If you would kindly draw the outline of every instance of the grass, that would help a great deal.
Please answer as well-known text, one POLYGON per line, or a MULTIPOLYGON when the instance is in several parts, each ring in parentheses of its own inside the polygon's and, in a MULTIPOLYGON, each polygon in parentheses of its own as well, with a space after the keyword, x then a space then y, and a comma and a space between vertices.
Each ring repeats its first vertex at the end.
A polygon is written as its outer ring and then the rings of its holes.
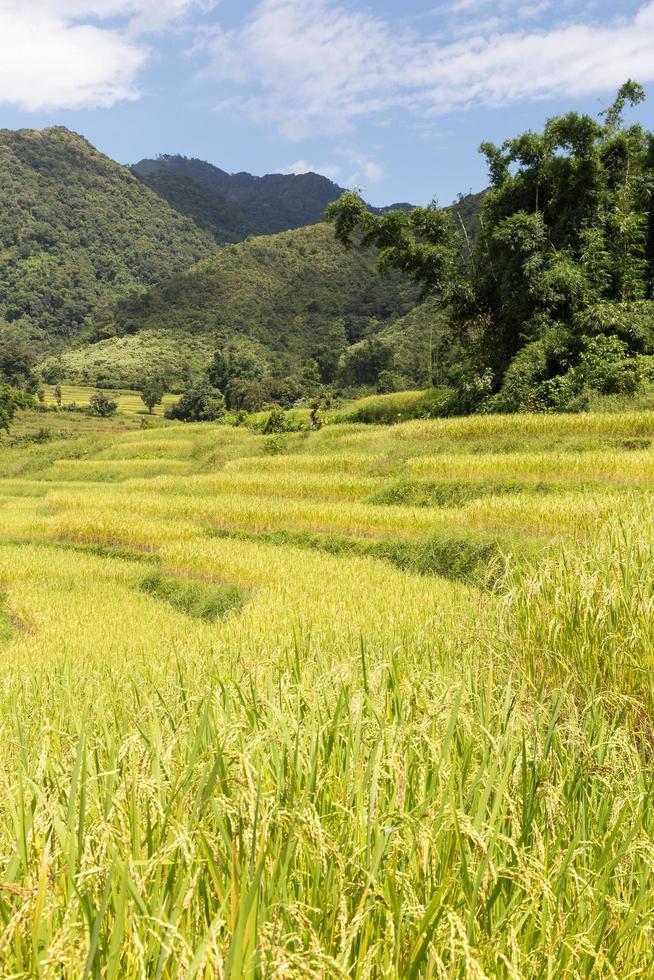
MULTIPOLYGON (((654 774, 652 763, 654 564, 652 473, 654 417, 646 413, 409 421, 389 427, 347 423, 284 436, 281 454, 271 454, 262 435, 215 425, 139 427, 136 415, 94 421, 60 413, 56 439, 0 443, 0 940, 2 977, 392 978, 651 977, 654 972, 654 774)), ((26 415, 15 434, 36 431, 26 415)))
POLYGON ((438 414, 439 408, 449 393, 445 390, 431 389, 423 391, 407 391, 384 395, 375 395, 359 399, 333 414, 333 421, 340 422, 393 425, 413 419, 428 418, 438 414))
MULTIPOLYGON (((148 411, 141 399, 139 391, 120 389, 103 389, 104 394, 118 404, 118 411, 122 413, 147 415, 148 411)), ((85 407, 89 405, 91 397, 97 389, 89 386, 81 385, 61 384, 62 402, 64 406, 74 404, 81 407, 85 407)), ((166 393, 161 404, 153 408, 152 416, 163 416, 165 409, 176 403, 179 396, 166 393)), ((45 385, 45 406, 55 406, 54 385, 45 385)))
POLYGON ((247 595, 243 590, 233 586, 218 585, 211 582, 187 581, 153 572, 142 580, 140 587, 143 592, 170 605, 175 609, 195 618, 210 621, 223 617, 232 611, 242 609, 247 599, 247 595))

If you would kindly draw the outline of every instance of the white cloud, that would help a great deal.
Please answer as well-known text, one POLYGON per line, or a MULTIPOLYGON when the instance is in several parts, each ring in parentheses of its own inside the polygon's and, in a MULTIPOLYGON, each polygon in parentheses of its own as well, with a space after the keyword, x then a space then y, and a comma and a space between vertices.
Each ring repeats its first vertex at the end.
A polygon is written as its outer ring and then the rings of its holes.
POLYGON ((341 173, 341 168, 337 165, 329 164, 315 165, 301 159, 284 168, 282 172, 286 174, 294 174, 298 175, 310 173, 315 173, 323 176, 333 181, 337 181, 341 173))
POLYGON ((353 170, 346 182, 349 187, 362 187, 365 189, 370 184, 376 183, 382 180, 386 174, 383 165, 378 161, 370 159, 367 155, 351 150, 342 150, 341 155, 346 159, 353 170))
POLYGON ((141 36, 145 32, 161 29, 186 12, 195 4, 193 0, 55 0, 0 0, 0 102, 14 104, 28 111, 109 107, 118 101, 138 98, 137 79, 149 56, 149 50, 141 36))
MULTIPOLYGON (((335 0, 261 0, 239 29, 226 36, 218 31, 205 45, 213 55, 213 70, 225 83, 233 82, 232 101, 240 85, 248 86, 247 97, 240 96, 239 107, 261 121, 271 121, 291 138, 352 129, 362 118, 383 118, 395 109, 425 117, 472 106, 500 106, 521 100, 580 95, 610 91, 632 76, 643 82, 654 80, 654 0, 644 3, 634 17, 602 23, 580 22, 560 22, 547 30, 524 26, 502 31, 494 22, 471 36, 427 38, 395 30, 384 18, 351 10, 335 0)), ((460 12, 477 13, 488 7, 488 0, 455 0, 460 12)), ((547 8, 533 0, 521 6, 524 22, 547 8)))
POLYGON ((370 184, 378 182, 384 178, 385 170, 379 162, 370 159, 365 155, 349 149, 342 148, 335 151, 344 160, 343 164, 325 164, 319 165, 310 163, 303 159, 298 160, 282 170, 283 173, 303 174, 308 173, 318 173, 336 182, 344 182, 347 187, 365 187, 370 184))

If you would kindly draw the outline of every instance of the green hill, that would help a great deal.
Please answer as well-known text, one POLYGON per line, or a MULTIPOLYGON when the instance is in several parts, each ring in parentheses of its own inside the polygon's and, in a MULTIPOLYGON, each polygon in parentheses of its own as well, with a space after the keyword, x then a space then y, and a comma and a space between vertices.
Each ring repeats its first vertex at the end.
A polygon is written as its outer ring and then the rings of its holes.
MULTIPOLYGON (((177 211, 190 217, 201 227, 211 232, 219 243, 239 242, 251 235, 269 235, 318 223, 328 205, 339 198, 345 190, 325 177, 316 173, 294 174, 270 174, 259 178, 245 172, 230 174, 205 161, 177 155, 163 155, 155 159, 143 159, 131 169, 143 183, 170 203, 177 211)), ((403 203, 380 209, 370 208, 380 214, 393 209, 408 210, 412 205, 403 203)))
POLYGON ((67 352, 62 358, 67 378, 93 384, 98 379, 125 386, 137 384, 144 374, 156 368, 178 384, 205 367, 210 353, 216 346, 236 345, 260 359, 266 370, 281 375, 301 368, 309 358, 330 357, 337 362, 343 351, 406 314, 416 303, 416 291, 397 275, 383 277, 377 272, 374 256, 344 249, 335 241, 332 227, 316 225, 273 236, 254 238, 237 245, 226 245, 210 258, 146 292, 120 302, 110 328, 116 336, 99 338, 99 342, 67 352))
POLYGON ((394 372, 397 384, 424 382, 429 376, 429 348, 434 349, 434 322, 442 334, 442 318, 424 306, 412 313, 417 293, 398 275, 383 278, 376 269, 375 256, 341 249, 330 227, 315 223, 342 189, 318 174, 253 176, 244 173, 232 175, 201 161, 172 156, 140 163, 131 171, 98 152, 84 138, 59 126, 44 130, 0 131, 0 343, 12 339, 28 345, 42 365, 61 359, 65 377, 74 382, 134 387, 155 370, 179 388, 201 375, 216 348, 236 348, 255 358, 265 376, 297 375, 312 358, 318 363, 322 381, 353 388, 376 385, 380 371, 394 372))
POLYGON ((201 226, 210 230, 220 242, 238 242, 251 235, 270 235, 320 222, 327 205, 341 196, 342 188, 323 176, 313 173, 299 174, 275 174, 259 177, 246 173, 230 174, 204 161, 178 156, 166 155, 154 160, 142 160, 131 169, 150 188, 167 200, 176 210, 191 217, 201 226))
POLYGON ((13 334, 44 349, 56 349, 80 334, 94 318, 105 316, 104 307, 135 289, 151 286, 214 252, 215 240, 185 216, 180 215, 125 168, 98 152, 82 137, 61 127, 42 130, 0 130, 0 335, 13 334))

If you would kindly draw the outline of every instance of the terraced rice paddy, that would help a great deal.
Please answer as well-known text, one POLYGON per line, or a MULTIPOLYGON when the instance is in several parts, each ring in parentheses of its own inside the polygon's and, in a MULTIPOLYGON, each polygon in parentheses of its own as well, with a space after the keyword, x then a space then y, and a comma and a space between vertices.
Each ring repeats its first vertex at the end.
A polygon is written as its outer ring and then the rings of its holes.
MULTIPOLYGON (((119 411, 134 414, 145 414, 147 410, 140 396, 140 392, 120 389, 105 389, 104 392, 108 398, 116 402, 119 411)), ((64 384, 60 386, 61 390, 62 404, 67 405, 74 404, 80 407, 85 407, 89 405, 91 397, 96 389, 86 386, 64 384)), ((161 404, 154 407, 152 414, 161 416, 167 408, 176 402, 179 396, 166 394, 161 404)), ((55 385, 45 385, 45 405, 52 406, 56 404, 55 391, 55 385)))
POLYGON ((124 417, 84 428, 72 417, 67 437, 0 446, 0 977, 192 977, 651 977, 654 973, 653 631, 654 543, 652 497, 654 414, 495 418, 406 423, 392 428, 334 425, 317 432, 265 437, 235 427, 170 425, 138 431, 124 417))

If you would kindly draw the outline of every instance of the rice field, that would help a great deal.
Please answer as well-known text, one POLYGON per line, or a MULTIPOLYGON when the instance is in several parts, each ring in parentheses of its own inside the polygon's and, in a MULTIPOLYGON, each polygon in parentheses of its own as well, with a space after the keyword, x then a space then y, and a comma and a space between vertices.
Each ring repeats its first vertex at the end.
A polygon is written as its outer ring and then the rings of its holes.
POLYGON ((59 412, 53 437, 39 442, 35 419, 22 420, 23 437, 0 443, 0 978, 511 978, 650 977, 654 975, 654 505, 654 413, 414 421, 390 427, 333 423, 320 431, 268 436, 219 425, 137 427, 128 417, 88 422, 59 412))
MULTIPOLYGON (((134 414, 148 414, 139 392, 123 389, 103 389, 105 395, 116 402, 120 412, 134 414)), ((61 384, 62 405, 69 405, 74 404, 80 407, 89 406, 90 400, 96 389, 88 386, 61 384)), ((179 396, 165 393, 162 403, 154 407, 152 415, 163 416, 165 409, 175 404, 179 396)), ((45 405, 51 407, 56 404, 55 391, 55 385, 45 385, 45 405)))

